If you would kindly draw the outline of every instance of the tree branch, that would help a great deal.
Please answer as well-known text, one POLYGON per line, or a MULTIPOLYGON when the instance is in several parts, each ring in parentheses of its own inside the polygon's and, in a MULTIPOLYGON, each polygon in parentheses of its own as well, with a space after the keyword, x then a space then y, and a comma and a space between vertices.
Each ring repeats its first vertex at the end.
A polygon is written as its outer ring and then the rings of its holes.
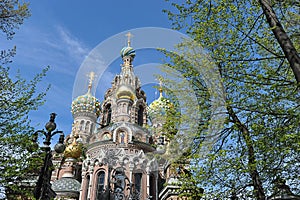
POLYGON ((287 59, 292 69, 297 82, 298 84, 300 81, 300 58, 292 42, 282 26, 277 17, 269 2, 266 0, 259 0, 259 2, 266 17, 268 23, 274 35, 277 40, 287 59))

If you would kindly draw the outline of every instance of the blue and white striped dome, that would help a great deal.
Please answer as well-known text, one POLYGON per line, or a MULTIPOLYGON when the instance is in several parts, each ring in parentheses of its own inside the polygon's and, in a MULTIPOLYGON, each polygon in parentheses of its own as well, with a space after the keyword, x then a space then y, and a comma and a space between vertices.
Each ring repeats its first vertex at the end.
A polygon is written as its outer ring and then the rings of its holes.
POLYGON ((121 52, 121 56, 122 58, 126 56, 132 56, 130 57, 134 58, 136 54, 134 49, 132 47, 128 46, 123 48, 122 47, 120 54, 121 52))

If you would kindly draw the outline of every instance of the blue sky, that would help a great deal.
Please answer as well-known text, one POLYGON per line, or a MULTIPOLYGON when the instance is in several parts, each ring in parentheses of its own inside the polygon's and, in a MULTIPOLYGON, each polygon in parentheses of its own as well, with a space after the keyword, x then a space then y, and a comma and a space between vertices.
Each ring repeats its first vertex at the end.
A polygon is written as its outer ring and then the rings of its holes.
MULTIPOLYGON (((17 54, 13 59, 12 68, 12 72, 20 69, 22 76, 27 79, 31 79, 34 75, 45 67, 49 65, 50 69, 47 75, 39 85, 38 91, 43 91, 51 83, 51 88, 46 97, 47 101, 38 111, 31 112, 32 125, 40 130, 49 119, 49 115, 52 111, 58 114, 56 121, 59 130, 63 130, 66 134, 70 134, 71 126, 73 120, 70 110, 72 99, 73 85, 76 78, 76 74, 82 63, 92 49, 94 49, 98 44, 119 33, 132 29, 146 27, 154 27, 171 28, 171 24, 166 14, 161 11, 164 9, 172 9, 170 2, 166 2, 161 0, 145 1, 141 0, 117 1, 101 1, 97 0, 83 1, 75 0, 71 1, 61 0, 42 1, 38 0, 33 0, 29 2, 32 16, 26 20, 17 32, 12 41, 6 41, 2 35, 0 39, 1 48, 5 49, 10 48, 15 45, 17 46, 17 54)), ((161 59, 154 52, 146 49, 137 54, 137 59, 138 65, 161 62, 161 59)), ((110 85, 110 80, 119 69, 121 63, 121 59, 117 59, 111 64, 114 68, 105 76, 108 84, 97 93, 97 97, 103 101, 103 95, 102 91, 107 90, 106 86, 110 85)), ((121 50, 127 40, 124 34, 124 43, 120 43, 116 48, 121 50)), ((154 91, 149 91, 148 96, 154 100, 155 96, 154 91)), ((135 35, 132 40, 134 48, 134 41, 140 36, 135 35)), ((145 86, 146 92, 152 88, 145 86)))

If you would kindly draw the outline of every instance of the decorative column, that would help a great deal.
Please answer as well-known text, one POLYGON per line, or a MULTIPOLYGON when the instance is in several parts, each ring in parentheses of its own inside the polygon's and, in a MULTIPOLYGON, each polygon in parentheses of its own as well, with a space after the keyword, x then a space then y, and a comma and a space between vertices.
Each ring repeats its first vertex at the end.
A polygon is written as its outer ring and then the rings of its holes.
POLYGON ((150 175, 151 175, 149 171, 149 168, 146 169, 147 177, 147 184, 146 182, 147 190, 147 194, 149 197, 150 193, 150 175))
POLYGON ((94 168, 93 168, 89 171, 90 175, 90 178, 88 188, 89 186, 88 191, 87 200, 90 200, 91 198, 92 189, 93 177, 94 168))
MULTIPOLYGON (((80 193, 79 199, 82 200, 86 200, 84 199, 83 198, 83 192, 84 186, 85 185, 81 184, 80 193)), ((82 175, 82 180, 85 180, 85 176, 83 172, 82 175)))
POLYGON ((132 173, 134 168, 134 164, 133 163, 129 163, 129 168, 130 172, 129 177, 130 182, 132 183, 132 173))

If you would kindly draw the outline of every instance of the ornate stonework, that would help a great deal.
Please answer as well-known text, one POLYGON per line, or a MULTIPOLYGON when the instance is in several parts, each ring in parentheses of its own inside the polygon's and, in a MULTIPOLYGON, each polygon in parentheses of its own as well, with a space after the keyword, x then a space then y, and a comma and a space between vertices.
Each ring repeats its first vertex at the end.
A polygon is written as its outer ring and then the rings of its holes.
MULTIPOLYGON (((77 97, 72 103, 72 112, 74 119, 72 131, 67 140, 72 141, 64 153, 65 157, 72 158, 72 163, 63 159, 57 159, 56 164, 58 168, 55 172, 56 177, 58 177, 57 186, 68 181, 74 185, 77 180, 80 184, 80 188, 71 190, 72 194, 81 194, 76 199, 85 200, 117 199, 148 200, 146 199, 158 200, 160 192, 167 192, 162 187, 164 182, 168 179, 168 162, 163 159, 157 160, 155 154, 163 152, 159 150, 165 145, 159 140, 163 134, 161 127, 163 122, 159 121, 155 114, 164 115, 162 111, 167 113, 166 109, 173 106, 166 98, 162 97, 154 102, 151 108, 152 119, 157 119, 152 121, 152 127, 148 127, 148 122, 149 118, 148 113, 149 109, 147 105, 145 92, 141 88, 141 84, 139 78, 135 76, 132 63, 135 56, 135 51, 130 45, 130 37, 133 35, 128 34, 128 46, 121 49, 121 56, 123 60, 120 74, 115 76, 112 82, 112 86, 106 92, 102 103, 90 93, 94 77, 94 73, 90 73, 90 78, 88 92, 84 95, 77 97), (71 168, 72 179, 66 179, 63 174, 70 173, 71 168), (75 144, 78 138, 82 144, 75 144), (164 105, 164 110, 160 109, 164 105)), ((57 187, 60 197, 66 197, 71 191, 65 191, 65 194, 57 187)))

